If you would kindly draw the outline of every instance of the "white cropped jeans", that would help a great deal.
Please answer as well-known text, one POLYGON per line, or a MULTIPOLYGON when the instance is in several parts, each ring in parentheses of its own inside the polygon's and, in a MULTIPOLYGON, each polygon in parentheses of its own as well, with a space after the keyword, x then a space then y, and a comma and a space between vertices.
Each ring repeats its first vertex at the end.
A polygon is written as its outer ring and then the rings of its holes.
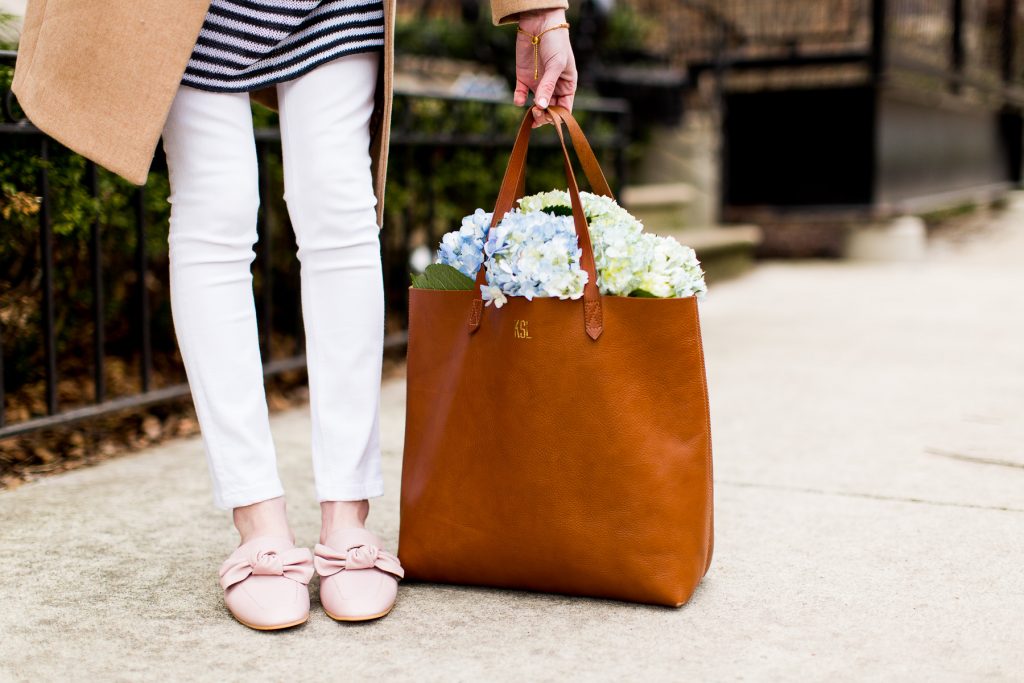
MULTIPOLYGON (((373 107, 379 55, 374 52, 343 57, 321 65, 294 80, 277 84, 286 205, 295 233, 300 272, 312 422, 312 462, 318 501, 366 499, 384 493, 380 464, 379 409, 384 326, 382 269, 369 148, 369 121, 373 107)), ((169 265, 173 324, 192 393, 213 486, 214 505, 229 510, 283 495, 269 423, 257 330, 251 268, 255 255, 259 198, 256 151, 249 93, 213 93, 181 84, 171 107, 162 138, 169 171, 170 193, 169 265)))

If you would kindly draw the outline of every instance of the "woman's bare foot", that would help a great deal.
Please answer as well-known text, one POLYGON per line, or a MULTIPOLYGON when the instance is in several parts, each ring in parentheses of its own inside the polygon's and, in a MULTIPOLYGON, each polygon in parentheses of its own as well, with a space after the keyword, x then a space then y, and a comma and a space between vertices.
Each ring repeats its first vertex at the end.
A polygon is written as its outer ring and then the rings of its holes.
POLYGON ((287 520, 285 497, 277 497, 242 507, 234 508, 233 513, 234 524, 240 535, 242 544, 254 538, 262 536, 272 536, 289 538, 293 544, 295 539, 287 520))
POLYGON ((320 542, 325 543, 327 538, 337 530, 356 527, 363 528, 369 511, 369 503, 367 499, 358 501, 325 501, 321 503, 322 519, 320 542))

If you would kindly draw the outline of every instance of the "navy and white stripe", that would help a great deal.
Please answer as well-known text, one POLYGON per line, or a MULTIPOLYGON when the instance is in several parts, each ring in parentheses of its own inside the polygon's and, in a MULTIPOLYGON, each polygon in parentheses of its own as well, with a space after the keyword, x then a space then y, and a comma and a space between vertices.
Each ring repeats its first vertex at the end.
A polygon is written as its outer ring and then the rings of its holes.
POLYGON ((318 65, 344 55, 380 49, 384 43, 383 0, 212 0, 181 83, 200 89, 221 92, 238 92, 249 91, 298 77, 318 65))

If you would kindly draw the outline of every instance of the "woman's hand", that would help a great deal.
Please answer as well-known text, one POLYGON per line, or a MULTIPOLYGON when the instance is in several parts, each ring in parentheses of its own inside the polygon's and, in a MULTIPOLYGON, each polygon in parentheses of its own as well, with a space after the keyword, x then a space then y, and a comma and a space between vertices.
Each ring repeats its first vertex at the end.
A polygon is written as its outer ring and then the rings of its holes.
MULTIPOLYGON (((553 104, 565 107, 571 112, 577 85, 577 72, 568 29, 558 28, 543 34, 539 41, 537 54, 530 37, 522 32, 517 32, 516 59, 516 85, 513 102, 519 106, 525 105, 530 91, 534 92, 534 128, 547 122, 542 110, 553 104), (535 69, 539 77, 535 78, 535 69)), ((538 35, 547 28, 566 22, 565 9, 551 9, 524 12, 519 15, 519 28, 531 35, 538 35)))

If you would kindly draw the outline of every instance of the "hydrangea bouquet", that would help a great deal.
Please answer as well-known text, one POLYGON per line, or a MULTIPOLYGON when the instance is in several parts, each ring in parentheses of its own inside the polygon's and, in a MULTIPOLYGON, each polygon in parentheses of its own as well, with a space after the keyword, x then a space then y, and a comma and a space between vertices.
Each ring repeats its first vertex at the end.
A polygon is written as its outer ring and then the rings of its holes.
MULTIPOLYGON (((580 267, 581 250, 576 237, 568 191, 555 190, 526 196, 488 233, 493 214, 480 209, 463 219, 460 228, 444 235, 434 263, 422 274, 413 276, 413 287, 431 289, 472 289, 479 267, 486 265, 486 284, 481 286, 483 300, 500 308, 510 296, 580 299, 588 280, 588 273, 580 267)), ((581 191, 582 206, 588 222, 594 253, 599 292, 608 295, 661 298, 695 296, 701 300, 707 291, 703 273, 694 250, 671 238, 644 232, 642 224, 612 198, 581 191)))

